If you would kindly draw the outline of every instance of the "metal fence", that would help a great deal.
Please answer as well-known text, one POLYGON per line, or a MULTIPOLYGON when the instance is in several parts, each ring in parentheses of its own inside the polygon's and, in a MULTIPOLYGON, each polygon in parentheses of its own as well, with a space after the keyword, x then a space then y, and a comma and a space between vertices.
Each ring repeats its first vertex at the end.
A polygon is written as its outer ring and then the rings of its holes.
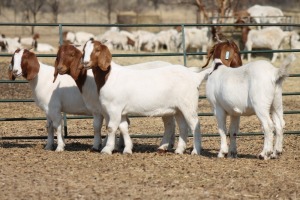
MULTIPOLYGON (((0 27, 7 26, 37 26, 54 27, 58 27, 59 43, 62 44, 63 42, 63 28, 66 27, 170 27, 181 26, 182 30, 184 36, 185 27, 201 27, 206 26, 210 27, 215 26, 229 27, 234 26, 257 26, 257 24, 234 24, 230 23, 224 24, 79 24, 65 23, 61 24, 45 23, 0 23, 0 27)), ((206 52, 197 52, 191 53, 185 51, 178 53, 146 53, 130 54, 126 53, 122 54, 113 54, 112 57, 137 57, 160 56, 182 56, 185 67, 186 63, 187 56, 198 55, 206 55, 206 52)), ((85 138, 94 138, 90 135, 76 136, 68 135, 67 121, 74 119, 93 119, 89 116, 69 116, 65 113, 63 113, 64 125, 64 134, 65 138, 73 139, 78 138, 82 139, 85 138)), ((296 52, 300 52, 300 49, 286 49, 284 50, 263 50, 241 51, 241 54, 254 53, 263 53, 296 52)), ((47 120, 45 117, 35 117, 27 118, 25 117, 7 118, 3 117, 5 118, 0 118, 0 122, 15 121, 47 120)), ((1 137, 0 135, 0 140, 27 139, 46 139, 48 136, 11 136, 1 137)), ((0 103, 34 102, 34 99, 0 99, 0 103)), ((151 138, 162 137, 162 134, 150 134, 146 135, 131 135, 132 138, 151 138)), ((0 80, 0 84, 17 83, 25 84, 29 81, 18 80, 14 81, 6 80, 0 80)), ((276 26, 285 27, 293 27, 298 29, 300 26, 300 24, 283 23, 279 24, 276 24, 276 26)), ((300 110, 287 110, 283 112, 286 115, 300 115, 300 110)), ((297 92, 289 92, 283 93, 283 96, 300 96, 300 90, 297 92)), ((262 132, 251 132, 247 133, 240 133, 239 136, 258 135, 262 135, 262 132)), ((288 130, 283 133, 287 134, 295 134, 300 135, 300 129, 298 130, 288 130)), ((39 57, 55 57, 57 54, 35 54, 39 57)), ((213 113, 198 113, 198 116, 206 116, 208 117, 213 116, 213 113)), ((13 54, 5 53, 1 53, 0 57, 11 57, 13 54)), ((300 78, 300 74, 290 74, 290 77, 296 78, 300 78)), ((205 134, 202 136, 210 137, 214 136, 218 136, 218 134, 205 134)), ((261 26, 275 26, 272 24, 263 24, 262 22, 261 26)), ((183 37, 183 48, 185 44, 185 37, 183 37)), ((205 99, 205 96, 199 96, 199 99, 205 99)), ((130 116, 130 118, 135 118, 140 116, 130 116)))

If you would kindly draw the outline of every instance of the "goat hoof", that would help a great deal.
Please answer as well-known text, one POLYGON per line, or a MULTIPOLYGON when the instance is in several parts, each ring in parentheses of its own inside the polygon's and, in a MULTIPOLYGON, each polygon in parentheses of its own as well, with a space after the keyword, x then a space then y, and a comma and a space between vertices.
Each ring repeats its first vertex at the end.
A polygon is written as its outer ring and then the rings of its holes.
POLYGON ((258 155, 258 157, 260 160, 264 160, 264 156, 262 155, 258 155))
POLYGON ((123 151, 123 154, 132 154, 132 150, 130 149, 126 149, 126 147, 123 151))
POLYGON ((276 150, 276 152, 275 150, 271 156, 271 159, 278 159, 282 154, 282 152, 276 150))
POLYGON ((101 152, 102 154, 106 154, 111 155, 112 153, 112 151, 106 148, 103 148, 101 152))
POLYGON ((55 152, 63 152, 64 150, 64 148, 56 148, 55 152))
POLYGON ((183 154, 183 150, 180 150, 176 149, 175 152, 177 154, 183 154))
POLYGON ((218 158, 223 158, 227 157, 228 153, 224 153, 220 152, 218 154, 218 158))
POLYGON ((261 153, 258 157, 259 159, 264 160, 269 160, 271 158, 266 155, 261 155, 261 153))
POLYGON ((191 153, 191 155, 200 155, 200 152, 196 152, 198 151, 194 149, 191 153))
POLYGON ((276 150, 275 153, 276 151, 276 155, 281 156, 282 155, 282 151, 280 151, 276 150))

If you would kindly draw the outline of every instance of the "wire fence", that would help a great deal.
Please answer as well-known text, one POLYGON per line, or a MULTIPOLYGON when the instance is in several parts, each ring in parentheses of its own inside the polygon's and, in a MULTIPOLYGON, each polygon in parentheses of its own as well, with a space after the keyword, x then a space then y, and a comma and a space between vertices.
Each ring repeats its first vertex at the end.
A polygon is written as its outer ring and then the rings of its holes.
MULTIPOLYGON (((58 27, 59 43, 62 44, 63 42, 63 28, 68 27, 138 27, 170 27, 181 26, 183 34, 182 41, 183 39, 183 47, 185 43, 184 31, 186 27, 200 27, 207 26, 205 27, 220 26, 224 27, 239 26, 257 26, 257 24, 246 23, 244 24, 234 24, 230 23, 224 24, 158 24, 80 24, 66 23, 62 24, 48 23, 0 23, 0 26, 37 26, 54 27, 58 27)), ((141 57, 164 56, 182 56, 185 67, 186 65, 186 60, 188 56, 197 55, 206 55, 208 52, 196 52, 190 53, 183 50, 183 52, 173 53, 138 53, 130 54, 126 53, 122 54, 113 54, 112 57, 141 57)), ((93 138, 93 135, 86 135, 76 136, 68 135, 68 130, 67 121, 74 119, 92 119, 92 116, 69 116, 65 113, 63 113, 64 129, 64 134, 65 138, 75 139, 93 138)), ((300 49, 285 49, 283 50, 263 50, 241 51, 241 54, 254 53, 279 53, 296 52, 300 52, 300 49)), ((3 117, 0 119, 0 123, 10 121, 22 121, 43 120, 47 119, 44 117, 17 117, 13 118, 3 117)), ((1 137, 0 135, 0 140, 27 139, 46 139, 46 136, 9 136, 1 137)), ((0 98, 0 103, 19 103, 34 102, 34 99, 4 99, 0 98)), ((142 135, 131 135, 132 138, 151 138, 162 137, 162 134, 146 134, 142 135)), ((29 81, 21 80, 11 81, 9 80, 0 80, 0 84, 18 84, 25 84, 29 81)), ((298 29, 300 26, 300 24, 283 23, 279 24, 276 24, 276 26, 285 27, 293 27, 298 29)), ((283 115, 300 115, 300 110, 286 110, 283 115)), ((242 136, 257 135, 262 135, 262 132, 249 132, 247 133, 241 133, 238 135, 242 136)), ((300 96, 300 91, 296 92, 287 92, 283 93, 283 96, 300 96)), ((289 130, 285 131, 285 134, 295 134, 300 135, 300 129, 298 130, 289 130)), ((37 57, 56 57, 56 54, 36 54, 37 57)), ((213 113, 198 113, 198 116, 206 116, 208 117, 213 116, 213 113)), ((10 57, 13 55, 9 53, 1 53, 0 57, 10 57)), ((265 23, 261 23, 260 26, 274 26, 273 24, 265 23)), ((299 78, 300 74, 290 74, 290 77, 299 78)), ((218 136, 218 134, 203 134, 207 137, 218 136)), ((205 96, 199 96, 199 99, 205 99, 205 96)), ((139 116, 128 116, 131 118, 141 117, 139 116)))

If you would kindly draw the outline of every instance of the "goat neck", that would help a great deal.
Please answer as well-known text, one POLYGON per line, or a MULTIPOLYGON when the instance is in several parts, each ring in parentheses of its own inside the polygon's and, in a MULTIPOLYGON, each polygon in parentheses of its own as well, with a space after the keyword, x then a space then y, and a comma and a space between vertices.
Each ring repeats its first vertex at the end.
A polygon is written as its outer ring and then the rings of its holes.
POLYGON ((95 81, 96 81, 98 91, 101 89, 107 80, 109 76, 111 69, 112 56, 107 46, 102 44, 101 42, 93 40, 89 40, 85 45, 84 47, 84 51, 83 60, 85 64, 85 67, 92 67, 93 72, 95 81))

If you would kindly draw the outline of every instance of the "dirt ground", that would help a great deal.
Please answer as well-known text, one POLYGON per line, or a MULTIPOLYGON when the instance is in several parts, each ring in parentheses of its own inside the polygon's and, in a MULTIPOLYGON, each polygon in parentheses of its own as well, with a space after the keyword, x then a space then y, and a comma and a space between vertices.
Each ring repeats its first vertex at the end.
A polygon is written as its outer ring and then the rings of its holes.
MULTIPOLYGON (((200 120, 202 136, 202 152, 200 156, 190 156, 192 138, 189 139, 189 145, 185 155, 177 155, 172 152, 161 154, 155 152, 162 138, 153 138, 147 139, 133 138, 134 148, 132 155, 123 155, 119 152, 109 155, 90 152, 92 139, 66 139, 66 148, 64 152, 44 151, 44 146, 46 142, 44 139, 36 140, 0 140, 0 199, 132 199, 136 200, 145 199, 300 199, 300 139, 299 135, 286 134, 284 140, 284 151, 280 159, 266 161, 257 159, 257 155, 261 152, 263 145, 263 136, 238 136, 238 159, 217 159, 220 141, 219 137, 205 137, 209 134, 217 134, 216 119, 211 116, 200 116, 200 120)), ((8 122, 1 120, 0 125, 0 137, 19 136, 46 136, 45 121, 12 121, 8 122)), ((32 103, 0 103, 1 118, 26 117, 44 117, 43 113, 32 103)), ((160 118, 131 118, 130 133, 134 135, 151 134, 163 134, 163 126, 160 118)), ((0 84, 1 99, 31 99, 31 92, 27 84, 0 84)), ((93 132, 91 118, 82 120, 68 120, 68 135, 74 136, 83 135, 91 136, 93 132)), ((143 57, 141 58, 114 58, 115 61, 124 65, 159 59, 176 63, 183 63, 181 59, 173 57, 143 57)), ((242 117, 240 128, 242 133, 251 132, 261 132, 257 117, 242 117)), ((290 114, 284 116, 286 123, 286 132, 299 131, 300 125, 300 114, 290 114)), ((283 96, 284 110, 300 110, 300 100, 299 96, 283 96)), ((284 92, 299 92, 300 79, 291 77, 285 81, 283 88, 284 92)), ((1 68, 0 79, 7 80, 7 68, 10 58, 4 57, 0 59, 1 68)), ((210 113, 210 107, 206 99, 200 99, 199 104, 199 112, 210 113)), ((300 54, 291 69, 292 74, 300 73, 300 54)), ((196 66, 201 64, 198 58, 189 58, 187 66, 196 66)), ((54 58, 38 58, 44 62, 54 64, 54 58)), ((204 95, 205 82, 201 87, 200 95, 204 95)), ((103 135, 107 132, 103 126, 103 135)), ((280 66, 279 61, 274 66, 280 66)), ((255 59, 267 59, 258 57, 255 59)))

